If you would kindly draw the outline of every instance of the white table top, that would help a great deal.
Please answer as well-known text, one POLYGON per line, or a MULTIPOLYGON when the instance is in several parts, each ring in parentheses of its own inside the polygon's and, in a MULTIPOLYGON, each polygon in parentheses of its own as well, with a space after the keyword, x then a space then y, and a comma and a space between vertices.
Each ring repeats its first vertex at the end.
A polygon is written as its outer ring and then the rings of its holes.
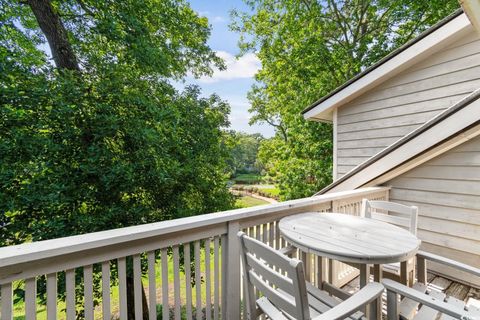
POLYGON ((381 221, 344 214, 312 212, 289 216, 280 220, 279 227, 282 236, 289 242, 302 251, 344 262, 367 264, 385 264, 405 261, 414 256, 419 248, 421 241, 407 230, 381 221))

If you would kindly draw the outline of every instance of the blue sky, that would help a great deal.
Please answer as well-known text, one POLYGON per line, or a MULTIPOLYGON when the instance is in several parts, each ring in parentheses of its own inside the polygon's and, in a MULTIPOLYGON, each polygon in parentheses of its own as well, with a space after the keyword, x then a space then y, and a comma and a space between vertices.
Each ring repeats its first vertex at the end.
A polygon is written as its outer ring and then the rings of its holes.
POLYGON ((274 135, 274 131, 272 127, 268 125, 255 125, 251 126, 248 124, 250 116, 248 112, 249 107, 249 103, 247 99, 247 93, 254 82, 253 77, 255 73, 261 66, 260 62, 253 53, 248 54, 237 60, 235 57, 239 52, 237 44, 239 38, 238 34, 229 30, 230 16, 230 11, 235 8, 241 11, 249 11, 248 7, 240 0, 190 0, 191 7, 201 15, 208 18, 212 28, 211 36, 209 40, 209 44, 212 49, 218 52, 218 55, 226 61, 227 66, 227 70, 222 72, 216 71, 212 77, 197 79, 189 78, 186 83, 193 83, 200 86, 204 95, 217 94, 224 100, 228 101, 231 107, 230 121, 232 129, 249 133, 260 133, 266 137, 270 137, 274 135))

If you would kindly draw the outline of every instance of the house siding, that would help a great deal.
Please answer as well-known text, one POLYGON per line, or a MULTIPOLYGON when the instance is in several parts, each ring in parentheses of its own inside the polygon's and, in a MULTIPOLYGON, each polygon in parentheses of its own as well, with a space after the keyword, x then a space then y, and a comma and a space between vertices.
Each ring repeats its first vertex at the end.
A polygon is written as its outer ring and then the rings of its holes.
MULTIPOLYGON (((393 179, 384 184, 392 187, 390 195, 390 201, 417 206, 419 210, 418 235, 422 242, 421 248, 426 251, 436 253, 476 267, 480 268, 480 137, 477 137, 393 179)), ((436 271, 457 279, 473 283, 480 287, 480 281, 469 276, 447 268, 433 264, 428 266, 436 271)))
POLYGON ((477 34, 473 32, 453 44, 412 67, 370 91, 341 107, 337 111, 335 146, 337 151, 334 176, 339 177, 429 120, 476 89, 480 87, 480 40, 477 34))

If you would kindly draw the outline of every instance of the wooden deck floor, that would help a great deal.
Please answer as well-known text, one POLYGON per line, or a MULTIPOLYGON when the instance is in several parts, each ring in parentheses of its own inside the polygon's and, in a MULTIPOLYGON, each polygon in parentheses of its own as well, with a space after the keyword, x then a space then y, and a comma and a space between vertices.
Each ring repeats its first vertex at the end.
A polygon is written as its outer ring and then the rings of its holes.
MULTIPOLYGON (((454 281, 443 277, 428 273, 427 282, 428 280, 428 290, 434 290, 439 291, 444 293, 448 296, 452 296, 458 299, 465 301, 467 306, 473 305, 480 308, 480 289, 476 288, 463 284, 454 281)), ((359 276, 343 287, 343 289, 352 294, 359 290, 359 276)), ((386 294, 384 294, 383 300, 386 301, 386 294)), ((373 278, 370 280, 373 281, 373 278)), ((386 306, 386 303, 383 305, 386 306)))

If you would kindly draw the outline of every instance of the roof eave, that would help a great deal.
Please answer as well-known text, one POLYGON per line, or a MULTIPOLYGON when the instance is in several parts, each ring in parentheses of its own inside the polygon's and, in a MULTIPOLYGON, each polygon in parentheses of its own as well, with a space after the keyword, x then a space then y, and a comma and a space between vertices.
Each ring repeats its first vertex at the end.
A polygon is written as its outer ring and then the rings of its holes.
POLYGON ((439 49, 448 45, 468 31, 471 27, 471 23, 461 9, 454 13, 423 33, 419 36, 391 53, 326 96, 311 105, 302 112, 305 119, 310 120, 323 119, 321 120, 332 121, 332 110, 350 101, 416 63, 439 49))

